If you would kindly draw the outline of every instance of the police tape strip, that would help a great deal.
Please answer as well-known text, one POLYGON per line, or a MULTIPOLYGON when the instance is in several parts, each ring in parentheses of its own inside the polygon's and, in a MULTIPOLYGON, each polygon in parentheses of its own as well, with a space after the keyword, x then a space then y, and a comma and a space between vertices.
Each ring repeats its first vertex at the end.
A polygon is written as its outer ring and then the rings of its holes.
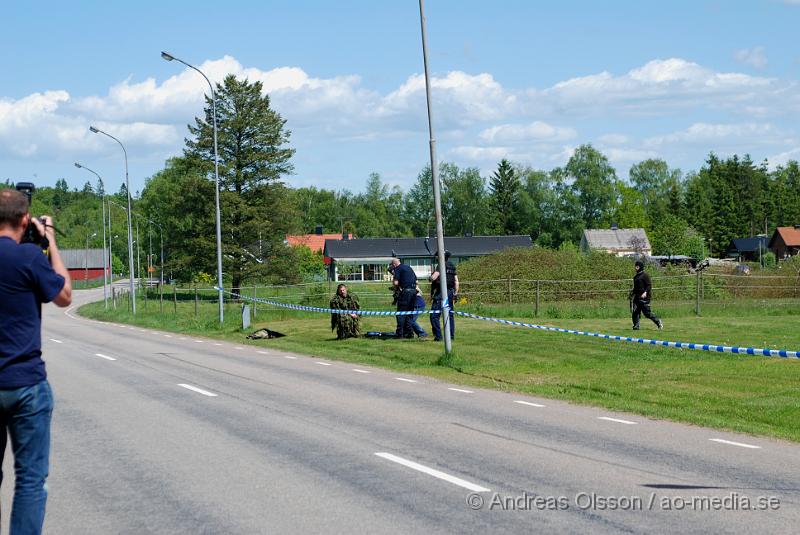
MULTIPOLYGON (((698 350, 702 351, 751 355, 800 358, 800 351, 780 349, 771 349, 696 343, 680 342, 642 338, 629 337, 582 331, 483 316, 454 310, 455 314, 464 317, 506 325, 530 328, 553 332, 585 336, 603 339, 673 348, 698 350)), ((283 303, 260 298, 254 298, 226 291, 231 296, 245 300, 293 310, 337 314, 354 314, 366 316, 395 316, 437 313, 441 310, 400 311, 343 310, 283 303)))
POLYGON ((785 358, 791 357, 800 358, 800 351, 795 351, 780 349, 767 349, 747 347, 681 342, 629 337, 554 327, 481 316, 465 312, 455 311, 457 315, 465 317, 507 325, 524 327, 555 332, 599 338, 603 339, 644 344, 673 348, 690 349, 714 352, 768 356, 777 356, 785 358))
POLYGON ((232 292, 224 291, 226 293, 238 299, 265 304, 281 308, 302 311, 325 313, 346 315, 353 314, 367 316, 402 316, 407 315, 430 314, 441 311, 437 310, 423 310, 401 311, 381 311, 359 310, 347 310, 316 307, 286 303, 259 298, 250 297, 232 292))

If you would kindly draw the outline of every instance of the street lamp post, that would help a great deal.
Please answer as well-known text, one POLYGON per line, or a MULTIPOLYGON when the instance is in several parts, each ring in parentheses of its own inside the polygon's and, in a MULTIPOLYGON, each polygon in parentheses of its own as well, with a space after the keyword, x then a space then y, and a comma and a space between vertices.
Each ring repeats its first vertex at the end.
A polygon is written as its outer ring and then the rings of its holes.
POLYGON ((90 238, 97 237, 97 232, 95 232, 90 235, 87 233, 86 239, 85 258, 85 278, 84 276, 85 287, 88 287, 88 254, 89 242, 90 238))
POLYGON ((215 167, 215 205, 217 253, 218 286, 219 320, 222 325, 224 318, 223 291, 222 253, 221 236, 221 228, 220 201, 219 197, 220 187, 218 167, 217 119, 216 112, 216 100, 215 91, 213 85, 209 79, 200 69, 166 52, 162 51, 160 56, 167 61, 177 61, 201 74, 208 84, 211 91, 213 118, 214 163, 215 167))
MULTIPOLYGON (((104 306, 107 310, 108 306, 108 287, 110 283, 108 279, 108 267, 111 263, 107 263, 108 257, 106 247, 106 221, 105 210, 106 206, 105 199, 105 193, 103 189, 101 196, 103 239, 103 264, 103 284, 104 306)), ((102 179, 98 173, 89 168, 84 166, 77 162, 73 164, 78 168, 84 169, 95 175, 101 183, 102 179)), ((110 250, 110 231, 109 233, 109 252, 110 250)))
POLYGON ((127 198, 128 209, 127 213, 128 233, 129 270, 130 276, 129 285, 129 289, 131 296, 132 313, 136 316, 136 300, 135 289, 133 279, 133 239, 131 213, 131 196, 129 180, 127 152, 124 146, 119 139, 93 126, 89 126, 89 130, 94 133, 100 133, 112 139, 118 143, 122 149, 124 154, 125 168, 125 179, 127 198))
POLYGON ((431 102, 431 93, 427 53, 427 38, 423 0, 419 0, 423 55, 426 89, 426 95, 429 129, 429 141, 434 200, 434 210, 436 223, 439 270, 440 294, 441 298, 441 315, 443 322, 443 337, 446 355, 452 352, 452 342, 450 336, 449 298, 447 288, 445 254, 439 178, 436 157, 436 143, 434 135, 431 102))

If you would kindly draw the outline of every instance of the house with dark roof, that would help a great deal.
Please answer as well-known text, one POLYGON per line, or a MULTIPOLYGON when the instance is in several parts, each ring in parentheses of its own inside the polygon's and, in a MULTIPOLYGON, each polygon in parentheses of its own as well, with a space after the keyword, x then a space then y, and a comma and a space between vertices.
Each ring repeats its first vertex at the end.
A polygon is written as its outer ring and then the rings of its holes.
MULTIPOLYGON (((330 280, 372 281, 388 280, 390 276, 387 271, 387 267, 392 258, 399 258, 404 263, 410 265, 418 277, 428 277, 432 272, 437 252, 437 240, 433 238, 376 238, 372 239, 326 239, 323 254, 332 259, 329 269, 330 280)), ((488 236, 444 237, 445 248, 451 252, 451 261, 456 263, 475 257, 488 255, 508 248, 531 247, 532 243, 530 236, 488 236)))
POLYGON ((620 229, 613 225, 611 229, 588 229, 584 230, 580 245, 580 250, 586 252, 593 250, 600 250, 617 256, 640 255, 651 256, 652 248, 644 228, 620 229))
POLYGON ((777 227, 768 244, 769 249, 773 251, 777 259, 784 259, 800 253, 800 224, 793 227, 777 227))
POLYGON ((726 257, 731 258, 737 258, 739 262, 750 261, 759 261, 761 256, 768 251, 769 238, 763 235, 753 237, 732 239, 726 251, 726 257))

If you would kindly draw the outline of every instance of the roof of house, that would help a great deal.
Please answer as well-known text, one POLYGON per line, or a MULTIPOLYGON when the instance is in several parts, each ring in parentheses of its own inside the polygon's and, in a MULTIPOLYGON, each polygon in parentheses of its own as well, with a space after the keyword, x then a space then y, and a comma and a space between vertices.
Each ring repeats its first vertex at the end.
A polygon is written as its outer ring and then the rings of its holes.
POLYGON ((772 247, 777 236, 780 235, 785 244, 790 247, 800 247, 800 228, 794 227, 777 227, 769 242, 769 247, 772 247))
POLYGON ((727 253, 739 254, 746 253, 754 253, 758 251, 760 246, 761 249, 766 249, 768 244, 768 237, 764 236, 756 236, 758 237, 738 238, 732 239, 727 249, 727 253))
POLYGON ((323 252, 325 241, 330 239, 332 240, 341 239, 343 235, 336 233, 330 234, 316 234, 294 235, 286 235, 286 243, 290 246, 294 247, 295 246, 304 245, 315 252, 323 252))
POLYGON ((64 264, 67 269, 102 269, 104 266, 103 258, 104 254, 104 249, 91 249, 59 249, 60 255, 64 264))
MULTIPOLYGON (((376 238, 374 239, 326 240, 324 254, 334 259, 410 257, 429 257, 437 252, 436 238, 376 238)), ((445 248, 451 252, 453 256, 460 257, 487 255, 510 247, 532 247, 532 239, 527 235, 520 236, 484 236, 462 237, 445 237, 445 248)))
POLYGON ((588 229, 584 230, 584 237, 589 247, 593 249, 620 250, 647 249, 652 249, 644 228, 633 228, 631 229, 588 229))

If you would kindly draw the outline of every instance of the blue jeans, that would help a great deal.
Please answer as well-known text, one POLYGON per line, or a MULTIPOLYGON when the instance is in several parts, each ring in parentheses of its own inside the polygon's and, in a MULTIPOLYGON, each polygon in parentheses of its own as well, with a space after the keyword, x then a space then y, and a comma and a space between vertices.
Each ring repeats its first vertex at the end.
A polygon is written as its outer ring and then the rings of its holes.
MULTIPOLYGON (((412 316, 412 322, 411 327, 416 335, 419 337, 424 337, 428 335, 420 325, 419 325, 417 320, 420 314, 418 313, 412 316)), ((425 310, 425 306, 421 307, 416 307, 415 310, 420 311, 425 310)))
MULTIPOLYGON (((431 313, 430 318, 433 334, 435 340, 441 340, 442 336, 440 321, 442 305, 442 299, 438 296, 433 298, 431 309, 436 312, 431 313)), ((450 334, 450 338, 454 340, 455 330, 453 300, 453 291, 448 289, 449 318, 450 334)))
MULTIPOLYGON (((5 450, 8 435, 11 439, 16 481, 10 524, 10 535, 40 534, 44 522, 47 493, 46 481, 49 470, 50 426, 53 407, 53 396, 49 383, 45 380, 35 385, 9 390, 0 389, 0 422, 3 426, 0 430, 0 467, 5 450)), ((0 484, 2 481, 2 472, 0 472, 0 484)))

